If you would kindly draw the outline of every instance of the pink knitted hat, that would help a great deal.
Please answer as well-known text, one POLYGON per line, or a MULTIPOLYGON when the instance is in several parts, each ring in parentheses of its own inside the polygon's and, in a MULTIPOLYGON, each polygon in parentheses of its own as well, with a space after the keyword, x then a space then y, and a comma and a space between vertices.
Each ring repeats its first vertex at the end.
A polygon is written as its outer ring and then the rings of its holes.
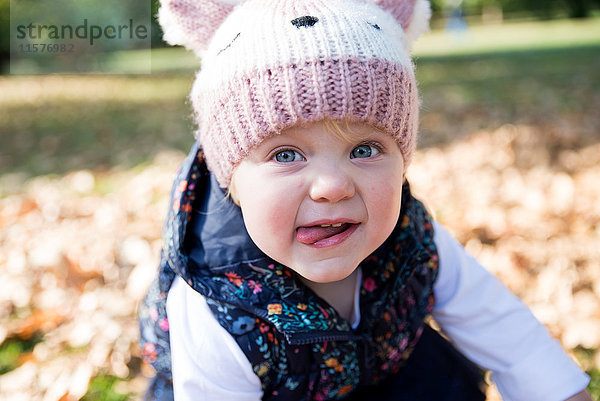
POLYGON ((190 96, 198 128, 196 135, 203 148, 208 167, 213 171, 222 187, 228 187, 234 167, 260 142, 290 126, 324 119, 360 121, 370 124, 392 135, 398 142, 407 167, 415 150, 418 119, 418 97, 412 62, 409 55, 411 43, 427 29, 430 15, 429 4, 424 0, 163 0, 159 15, 166 42, 187 46, 202 58, 202 68, 198 73, 190 96))

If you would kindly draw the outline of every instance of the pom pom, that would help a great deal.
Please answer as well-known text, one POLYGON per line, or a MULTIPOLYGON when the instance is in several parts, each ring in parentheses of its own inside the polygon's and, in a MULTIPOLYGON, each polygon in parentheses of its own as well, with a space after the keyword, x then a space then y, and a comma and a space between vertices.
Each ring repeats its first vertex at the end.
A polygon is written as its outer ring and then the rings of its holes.
POLYGON ((181 25, 180 18, 172 12, 171 4, 162 4, 158 12, 158 20, 163 32, 163 40, 169 44, 174 45, 180 45, 191 48, 193 46, 191 38, 186 35, 181 25))
POLYGON ((213 34, 237 4, 241 3, 244 0, 162 0, 158 15, 158 20, 163 30, 163 37, 166 42, 173 45, 181 45, 195 52, 199 57, 206 48, 213 34))
POLYGON ((412 17, 409 24, 405 29, 405 31, 408 41, 410 47, 419 37, 430 29, 429 23, 431 16, 431 10, 429 2, 426 0, 417 0, 414 9, 412 17))
POLYGON ((429 30, 429 22, 431 15, 430 5, 428 0, 367 0, 372 1, 392 15, 404 30, 404 36, 402 39, 403 44, 407 50, 410 50, 413 42, 422 34, 429 30))

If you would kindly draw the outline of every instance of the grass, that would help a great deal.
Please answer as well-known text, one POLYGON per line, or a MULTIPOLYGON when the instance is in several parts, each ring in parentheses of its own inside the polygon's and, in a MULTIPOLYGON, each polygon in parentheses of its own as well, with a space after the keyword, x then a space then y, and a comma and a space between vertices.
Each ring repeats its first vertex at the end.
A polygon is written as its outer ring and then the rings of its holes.
MULTIPOLYGON (((161 72, 151 76, 0 76, 0 174, 4 182, 20 182, 35 175, 60 174, 77 169, 109 169, 116 166, 126 168, 139 164, 161 149, 187 150, 192 141, 193 124, 187 98, 199 60, 180 48, 153 50, 153 70, 161 72)), ((472 28, 469 34, 477 40, 473 44, 446 46, 444 31, 431 32, 415 50, 418 77, 423 101, 421 146, 429 146, 459 139, 478 129, 493 128, 506 123, 551 123, 593 112, 600 88, 600 18, 576 23, 568 20, 539 23, 514 23, 497 26, 472 28)))
POLYGON ((586 372, 591 378, 590 383, 588 386, 588 391, 592 396, 593 400, 600 400, 600 369, 594 366, 593 357, 594 359, 595 350, 577 347, 574 351, 578 361, 579 360, 586 372))
POLYGON ((525 51, 533 51, 589 46, 594 47, 600 45, 600 18, 592 18, 585 20, 579 20, 567 19, 542 22, 536 21, 511 22, 502 24, 484 25, 474 26, 464 31, 454 31, 436 30, 427 33, 415 43, 414 54, 419 57, 430 56, 434 57, 497 53, 502 52, 525 51))
POLYGON ((192 83, 192 74, 180 74, 173 76, 141 77, 68 76, 62 77, 2 77, 0 81, 0 118, 0 174, 17 173, 27 177, 52 173, 59 174, 84 168, 105 169, 117 166, 130 167, 142 162, 155 152, 162 149, 186 149, 191 142, 192 125, 185 99, 192 83), (21 97, 26 93, 30 94, 26 99, 21 97))
POLYGON ((20 366, 21 362, 20 361, 23 355, 32 352, 35 345, 42 341, 41 336, 36 335, 28 339, 10 338, 4 341, 0 346, 0 375, 4 374, 13 370, 20 366))
POLYGON ((587 370, 588 375, 590 375, 591 379, 590 383, 588 386, 588 390, 594 400, 600 400, 600 370, 597 369, 587 370))
POLYGON ((81 401, 126 401, 132 398, 130 394, 122 394, 115 389, 116 385, 122 380, 112 375, 102 373, 92 378, 89 385, 88 392, 81 399, 81 401))
MULTIPOLYGON (((566 119, 581 118, 594 113, 593 107, 600 99, 600 45, 529 51, 515 51, 496 54, 424 57, 416 58, 417 73, 422 99, 421 145, 445 144, 451 138, 460 138, 478 129, 490 129, 507 123, 540 124, 559 124, 566 119), (434 118, 441 116, 445 127, 435 123, 434 118), (447 130, 453 131, 449 137, 447 130)), ((590 132, 579 137, 587 142, 573 145, 584 146, 595 142, 599 139, 592 127, 588 127, 590 132)))
MULTIPOLYGON (((27 177, 52 173, 62 174, 68 171, 86 168, 130 167, 145 160, 158 150, 173 148, 184 150, 191 144, 193 125, 186 99, 193 77, 190 72, 150 77, 7 77, 0 79, 0 85, 7 90, 1 99, 0 122, 0 174, 21 173, 27 177), (34 94, 28 99, 20 98, 27 91, 34 94)), ((417 57, 417 73, 423 99, 423 145, 444 142, 449 137, 448 128, 431 124, 431 116, 445 114, 446 124, 451 123, 454 137, 459 138, 475 129, 488 128, 515 121, 530 122, 549 121, 567 114, 576 114, 586 108, 586 103, 600 92, 600 46, 537 51, 465 56, 417 57), (465 116, 469 117, 469 123, 465 125, 465 116)))

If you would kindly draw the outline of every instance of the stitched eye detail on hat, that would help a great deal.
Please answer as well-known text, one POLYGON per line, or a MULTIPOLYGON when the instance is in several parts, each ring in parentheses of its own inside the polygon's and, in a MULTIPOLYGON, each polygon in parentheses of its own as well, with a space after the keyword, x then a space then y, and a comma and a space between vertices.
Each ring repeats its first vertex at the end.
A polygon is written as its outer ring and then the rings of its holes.
POLYGON ((238 33, 225 48, 222 49, 216 54, 219 55, 230 47, 232 46, 232 45, 235 41, 239 37, 241 33, 238 33))
POLYGON ((319 20, 317 17, 311 16, 303 16, 292 20, 291 23, 298 28, 305 27, 311 27, 316 24, 319 20))
POLYGON ((367 25, 368 24, 377 30, 381 30, 380 26, 377 24, 371 23, 367 21, 367 25))

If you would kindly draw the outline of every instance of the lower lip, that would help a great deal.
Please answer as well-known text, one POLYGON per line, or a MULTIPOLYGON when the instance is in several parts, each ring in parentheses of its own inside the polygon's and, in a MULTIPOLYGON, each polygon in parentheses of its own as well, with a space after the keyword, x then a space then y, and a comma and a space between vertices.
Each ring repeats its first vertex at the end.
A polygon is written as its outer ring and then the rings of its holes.
POLYGON ((352 224, 348 229, 336 235, 316 242, 312 244, 305 244, 308 246, 315 248, 326 248, 335 246, 341 244, 353 234, 359 226, 359 224, 352 224))

